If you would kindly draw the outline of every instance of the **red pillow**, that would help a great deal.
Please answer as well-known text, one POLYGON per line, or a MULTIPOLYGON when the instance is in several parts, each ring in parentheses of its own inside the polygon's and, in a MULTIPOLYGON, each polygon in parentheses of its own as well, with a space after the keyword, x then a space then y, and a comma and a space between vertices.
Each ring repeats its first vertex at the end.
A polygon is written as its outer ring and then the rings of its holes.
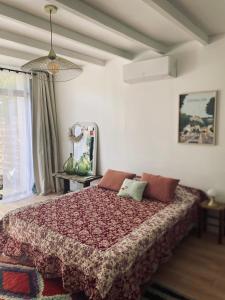
POLYGON ((144 198, 153 198, 162 202, 168 203, 172 201, 173 201, 176 188, 179 182, 179 180, 170 178, 162 177, 163 176, 154 175, 146 173, 143 173, 142 176, 141 180, 146 181, 148 182, 148 186, 147 184, 144 194, 144 198))
POLYGON ((100 182, 99 182, 98 186, 103 188, 115 191, 119 191, 121 186, 122 186, 123 181, 127 178, 129 179, 133 179, 134 178, 136 174, 119 171, 109 169, 104 175, 100 182))

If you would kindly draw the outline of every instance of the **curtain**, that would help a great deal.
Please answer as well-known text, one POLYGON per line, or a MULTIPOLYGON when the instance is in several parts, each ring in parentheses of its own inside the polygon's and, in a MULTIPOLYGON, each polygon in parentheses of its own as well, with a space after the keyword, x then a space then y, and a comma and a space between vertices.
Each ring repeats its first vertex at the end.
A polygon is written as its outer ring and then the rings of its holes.
POLYGON ((30 89, 30 80, 28 75, 20 74, 14 72, 2 71, 0 73, 0 176, 3 177, 3 200, 12 201, 24 198, 32 194, 32 187, 34 182, 33 177, 33 169, 31 133, 31 112, 30 89))
POLYGON ((55 191, 59 192, 60 188, 58 180, 55 183, 52 175, 59 170, 59 148, 57 124, 56 109, 54 86, 53 82, 48 80, 46 73, 39 73, 33 76, 32 81, 32 129, 33 151, 34 174, 36 189, 38 194, 47 194, 55 191))

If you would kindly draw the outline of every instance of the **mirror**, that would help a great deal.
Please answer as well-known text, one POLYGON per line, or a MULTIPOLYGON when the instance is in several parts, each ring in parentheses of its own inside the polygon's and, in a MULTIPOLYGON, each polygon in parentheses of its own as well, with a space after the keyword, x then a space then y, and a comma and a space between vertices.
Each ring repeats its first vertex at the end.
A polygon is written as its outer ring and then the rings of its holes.
POLYGON ((95 123, 87 122, 76 122, 70 129, 69 136, 73 143, 73 154, 76 161, 76 174, 82 176, 87 176, 96 175, 97 153, 97 126, 95 123))

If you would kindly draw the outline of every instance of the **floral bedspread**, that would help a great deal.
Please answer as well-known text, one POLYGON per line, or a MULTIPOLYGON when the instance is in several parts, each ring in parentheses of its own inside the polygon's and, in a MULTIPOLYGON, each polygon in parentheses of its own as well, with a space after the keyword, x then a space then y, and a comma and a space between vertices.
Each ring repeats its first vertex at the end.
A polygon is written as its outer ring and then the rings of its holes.
POLYGON ((28 206, 14 211, 5 216, 3 220, 1 244, 2 252, 8 255, 17 256, 25 254, 31 258, 38 269, 42 272, 62 277, 65 289, 74 292, 82 290, 92 299, 138 299, 140 293, 139 284, 148 278, 155 270, 160 262, 168 256, 175 245, 186 233, 195 215, 196 203, 199 199, 198 191, 184 187, 177 186, 175 201, 169 205, 158 201, 146 200, 139 202, 117 196, 115 192, 96 187, 92 187, 79 192, 72 193, 41 203, 28 206), (140 276, 140 272, 146 277, 140 276))

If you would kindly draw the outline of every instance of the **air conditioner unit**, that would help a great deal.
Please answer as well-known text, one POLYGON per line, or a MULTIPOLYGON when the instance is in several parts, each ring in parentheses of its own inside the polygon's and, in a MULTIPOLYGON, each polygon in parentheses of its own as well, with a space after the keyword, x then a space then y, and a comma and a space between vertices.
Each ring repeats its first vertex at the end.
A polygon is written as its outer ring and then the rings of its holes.
POLYGON ((141 82, 158 80, 172 78, 172 77, 176 77, 176 62, 174 58, 170 56, 163 56, 165 57, 161 57, 153 59, 142 61, 135 62, 125 65, 124 66, 123 73, 124 77, 124 81, 128 83, 136 83, 141 82))

